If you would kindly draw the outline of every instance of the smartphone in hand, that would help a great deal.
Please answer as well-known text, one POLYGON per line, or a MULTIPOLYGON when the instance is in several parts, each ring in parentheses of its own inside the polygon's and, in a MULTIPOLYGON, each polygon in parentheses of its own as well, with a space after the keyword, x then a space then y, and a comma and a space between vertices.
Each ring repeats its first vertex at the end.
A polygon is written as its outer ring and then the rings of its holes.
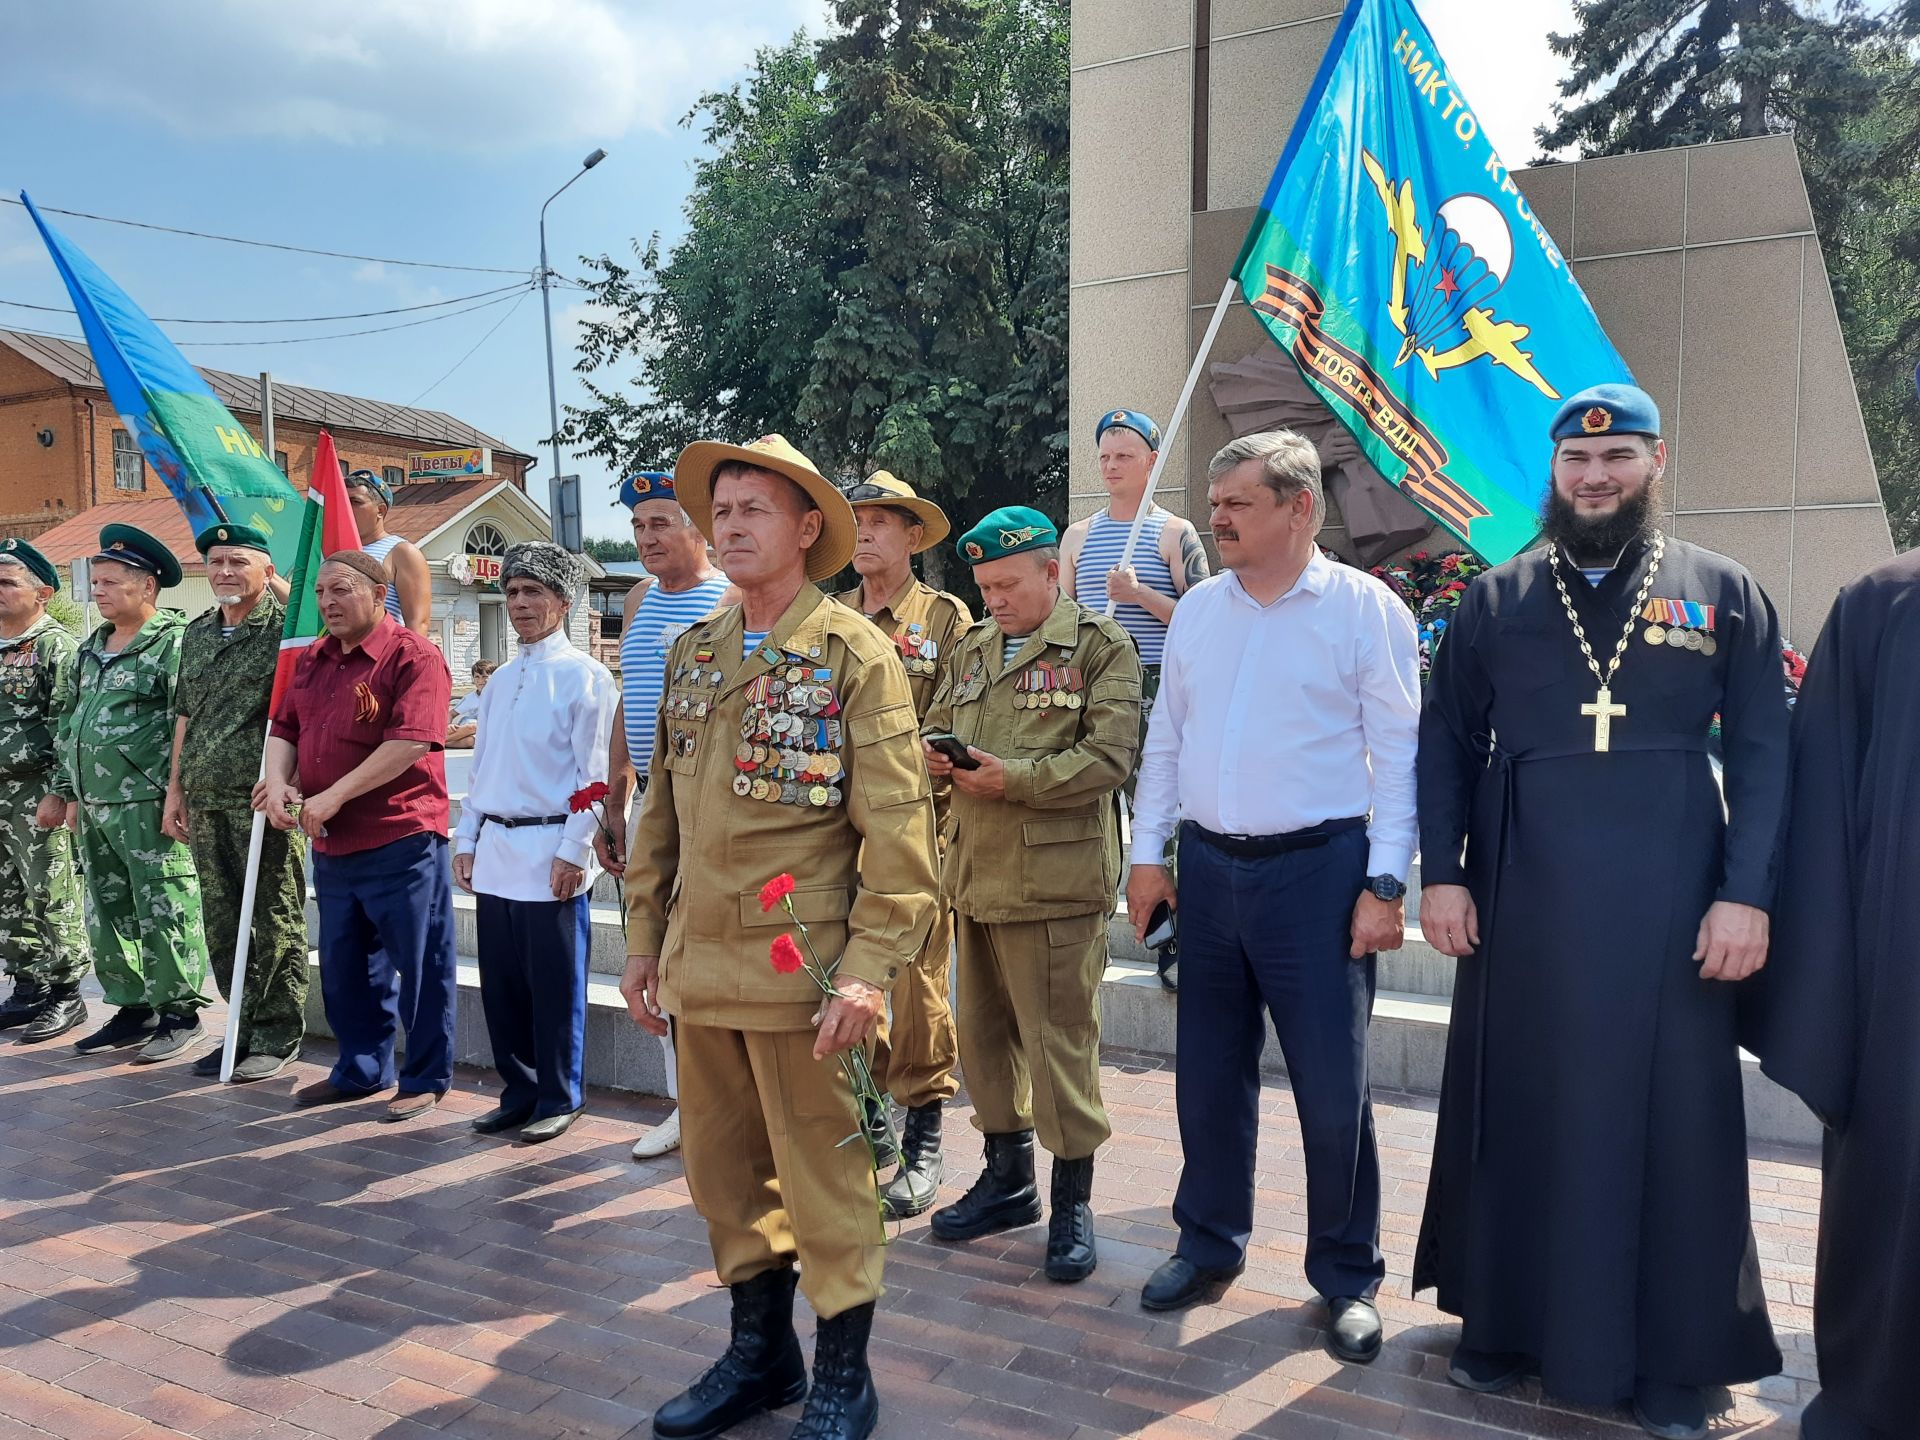
POLYGON ((925 736, 926 743, 949 759, 956 769, 975 770, 979 768, 979 763, 968 751, 965 745, 955 736, 949 733, 938 733, 925 736))

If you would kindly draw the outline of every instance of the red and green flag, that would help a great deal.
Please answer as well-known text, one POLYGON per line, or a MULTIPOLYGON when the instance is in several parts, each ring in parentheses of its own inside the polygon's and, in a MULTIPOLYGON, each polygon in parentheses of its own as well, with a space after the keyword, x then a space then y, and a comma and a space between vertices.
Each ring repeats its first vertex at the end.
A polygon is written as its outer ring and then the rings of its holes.
POLYGON ((300 654, 324 629, 313 586, 319 568, 326 557, 344 550, 358 550, 361 544, 332 437, 323 428, 316 443, 312 475, 300 519, 298 550, 288 575, 290 590, 269 712, 274 714, 300 654))
POLYGON ((89 258, 48 223, 23 191, 20 198, 34 221, 67 288, 96 367, 115 409, 181 508, 195 537, 216 523, 246 524, 267 533, 275 568, 288 575, 297 564, 304 519, 300 496, 250 433, 234 418, 206 381, 131 298, 89 258))

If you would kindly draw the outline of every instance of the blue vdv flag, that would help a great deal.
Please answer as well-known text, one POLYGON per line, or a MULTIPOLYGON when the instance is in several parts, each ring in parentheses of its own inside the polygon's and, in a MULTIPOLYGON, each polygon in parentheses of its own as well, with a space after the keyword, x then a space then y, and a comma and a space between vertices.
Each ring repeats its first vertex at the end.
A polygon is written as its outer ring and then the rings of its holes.
POLYGON ((68 239, 48 224, 24 192, 20 195, 67 287, 96 366, 113 405, 182 510, 195 537, 218 522, 251 525, 268 535, 275 567, 289 575, 298 557, 304 506, 299 493, 228 410, 201 375, 124 291, 68 239))
POLYGON ((1632 381, 1631 373, 1605 334, 1559 248, 1530 208, 1455 82, 1411 0, 1350 0, 1233 269, 1247 303, 1380 471, 1490 563, 1508 559, 1536 537, 1550 472, 1549 425, 1563 397, 1597 383, 1632 381))

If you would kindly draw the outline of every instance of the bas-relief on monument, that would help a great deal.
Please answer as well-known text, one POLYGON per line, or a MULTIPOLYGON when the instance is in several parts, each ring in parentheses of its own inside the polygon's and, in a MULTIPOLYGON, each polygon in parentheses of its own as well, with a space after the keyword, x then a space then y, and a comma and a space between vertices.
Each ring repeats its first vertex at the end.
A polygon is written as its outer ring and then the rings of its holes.
MULTIPOLYGON (((1780 136, 1518 170, 1513 177, 1563 251, 1616 346, 1663 411, 1671 453, 1669 533, 1730 554, 1751 569, 1774 598, 1791 639, 1810 645, 1840 585, 1892 553, 1890 534, 1792 139, 1780 136)), ((1090 437, 1097 414, 1118 404, 1142 408, 1166 424, 1214 303, 1331 35, 1341 7, 1332 0, 1080 0, 1072 6, 1071 511, 1077 518, 1103 503, 1090 437)), ((1336 430, 1241 303, 1227 316, 1162 479, 1160 502, 1203 523, 1206 458, 1237 431, 1319 409, 1318 440, 1336 430)), ((1398 494, 1382 495, 1349 444, 1323 451, 1334 508, 1325 543, 1354 559, 1339 499, 1369 513, 1377 547, 1411 538, 1398 494)), ((1541 436, 1515 436, 1515 444, 1537 448, 1544 472, 1548 450, 1541 436)), ((1457 544, 1438 527, 1425 544, 1457 544)))

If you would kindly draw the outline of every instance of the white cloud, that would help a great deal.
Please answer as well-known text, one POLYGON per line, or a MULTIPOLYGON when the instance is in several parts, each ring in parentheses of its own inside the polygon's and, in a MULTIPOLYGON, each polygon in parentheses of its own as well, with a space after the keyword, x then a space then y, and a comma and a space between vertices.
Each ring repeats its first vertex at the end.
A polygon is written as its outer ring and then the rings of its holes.
POLYGON ((782 41, 801 24, 818 31, 826 9, 821 0, 506 0, 336 0, 320 9, 248 0, 171 0, 166 5, 67 0, 63 4, 12 7, 0 56, 0 84, 15 92, 50 93, 141 115, 186 135, 248 136, 367 145, 401 142, 465 149, 513 148, 570 140, 614 138, 637 128, 661 129, 676 121, 699 92, 725 80, 761 45, 782 41))
POLYGON ((1541 156, 1534 127, 1551 121, 1558 83, 1566 72, 1565 62, 1550 52, 1546 37, 1575 29, 1571 0, 1422 0, 1418 7, 1448 67, 1505 164, 1522 168, 1541 156))

